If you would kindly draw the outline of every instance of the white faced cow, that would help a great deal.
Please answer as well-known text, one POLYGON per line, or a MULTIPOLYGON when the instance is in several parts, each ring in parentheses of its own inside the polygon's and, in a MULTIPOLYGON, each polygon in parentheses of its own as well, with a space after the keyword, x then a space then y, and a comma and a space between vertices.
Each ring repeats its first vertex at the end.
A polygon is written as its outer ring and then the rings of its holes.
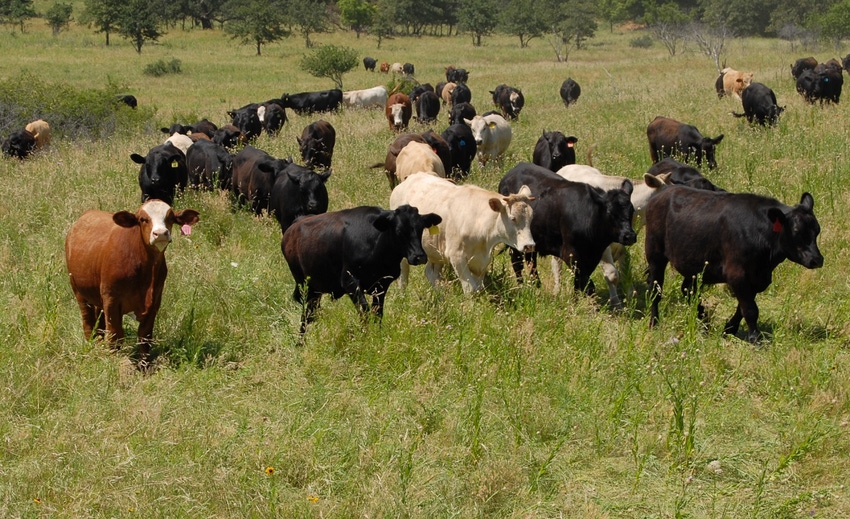
POLYGON ((471 128, 477 147, 478 160, 482 168, 490 159, 500 159, 509 146, 512 136, 511 128, 505 118, 497 114, 491 114, 483 116, 475 116, 472 120, 464 119, 464 122, 471 128))

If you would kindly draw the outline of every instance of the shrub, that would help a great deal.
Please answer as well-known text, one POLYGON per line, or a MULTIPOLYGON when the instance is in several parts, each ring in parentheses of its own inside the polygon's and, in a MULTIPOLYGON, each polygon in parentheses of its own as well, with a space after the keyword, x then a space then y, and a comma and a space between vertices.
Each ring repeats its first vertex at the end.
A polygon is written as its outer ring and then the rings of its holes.
POLYGON ((178 58, 173 58, 168 62, 161 59, 144 67, 143 74, 151 76, 158 77, 169 74, 177 74, 181 73, 181 62, 178 58))
POLYGON ((311 53, 303 56, 300 63, 301 69, 316 77, 324 77, 333 80, 337 88, 342 89, 342 76, 357 66, 358 62, 358 54, 354 49, 332 45, 323 45, 311 53))
POLYGON ((633 39, 629 41, 629 46, 633 48, 648 48, 652 47, 653 43, 654 43, 652 37, 649 35, 644 35, 633 39))

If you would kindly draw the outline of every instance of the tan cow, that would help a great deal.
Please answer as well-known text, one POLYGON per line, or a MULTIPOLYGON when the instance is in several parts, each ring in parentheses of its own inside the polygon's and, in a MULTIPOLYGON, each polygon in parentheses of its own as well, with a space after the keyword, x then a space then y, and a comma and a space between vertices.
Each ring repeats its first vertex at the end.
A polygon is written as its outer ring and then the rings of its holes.
POLYGON ((36 144, 35 145, 35 149, 41 149, 45 147, 50 143, 52 132, 48 123, 42 119, 38 119, 27 124, 25 128, 28 131, 34 136, 36 144))
POLYGON ((452 93, 457 86, 457 84, 453 82, 447 82, 443 87, 441 91, 441 97, 444 104, 450 107, 452 106, 452 93))
MULTIPOLYGON (((422 244, 427 256, 426 275, 433 287, 441 280, 441 271, 446 264, 450 264, 454 270, 465 294, 477 292, 483 288, 483 282, 495 245, 502 243, 524 252, 532 251, 535 244, 531 232, 532 210, 528 203, 534 199, 528 186, 522 186, 517 194, 504 195, 469 184, 456 185, 452 181, 435 177, 427 173, 415 173, 395 188, 390 196, 390 207, 394 208, 406 204, 416 207, 421 213, 426 211, 438 214, 442 219, 437 232, 425 230, 422 235, 422 244)), ((404 286, 407 280, 409 268, 406 262, 402 261, 399 283, 404 286)))
POLYGON ((726 95, 731 96, 741 101, 741 92, 752 83, 754 72, 742 72, 727 67, 720 72, 723 76, 723 90, 726 95))
POLYGON ((411 141, 402 148, 397 157, 395 174, 396 184, 400 183, 410 176, 418 172, 426 172, 432 175, 445 178, 446 177, 444 165, 439 157, 433 149, 426 143, 411 141))

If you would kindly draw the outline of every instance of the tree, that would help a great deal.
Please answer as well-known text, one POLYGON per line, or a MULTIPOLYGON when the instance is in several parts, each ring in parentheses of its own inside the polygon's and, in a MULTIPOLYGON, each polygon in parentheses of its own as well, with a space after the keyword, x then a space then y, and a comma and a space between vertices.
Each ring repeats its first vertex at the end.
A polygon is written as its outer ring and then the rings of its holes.
POLYGON ((292 34, 284 26, 286 18, 285 11, 279 3, 262 0, 249 0, 246 2, 234 4, 229 12, 230 19, 225 25, 225 31, 235 39, 240 40, 243 44, 256 46, 256 55, 260 57, 262 45, 275 42, 292 34))
POLYGON ((200 0, 188 2, 186 14, 190 16, 194 19, 200 22, 202 29, 213 29, 213 21, 223 21, 223 15, 226 8, 231 2, 228 0, 200 0))
POLYGON ((545 17, 540 15, 544 12, 537 8, 538 1, 534 0, 509 0, 500 13, 500 29, 507 34, 519 37, 521 48, 526 48, 530 40, 534 38, 539 37, 546 31, 547 25, 545 17))
POLYGON ((498 12, 499 6, 496 0, 467 0, 459 7, 459 29, 469 32, 472 36, 473 46, 481 46, 481 40, 483 36, 490 35, 496 27, 498 22, 496 18, 491 14, 498 12))
POLYGON ((646 16, 649 22, 649 28, 658 40, 662 42, 671 56, 675 55, 685 37, 686 27, 690 19, 675 3, 669 2, 656 7, 651 11, 646 12, 646 16))
POLYGON ((325 2, 310 0, 289 0, 289 20, 298 30, 305 39, 305 46, 310 49, 314 44, 310 38, 311 34, 326 32, 328 27, 329 20, 325 2))
POLYGON ((564 0, 553 0, 546 7, 545 14, 548 24, 549 41, 554 50, 558 61, 567 61, 572 48, 582 49, 585 41, 594 36, 597 26, 595 8, 591 0, 568 1, 564 0))
POLYGON ((720 24, 713 26, 703 23, 695 22, 690 25, 690 37, 697 45, 701 52, 711 58, 714 62, 719 73, 723 67, 721 67, 721 61, 725 62, 724 56, 726 49, 726 44, 729 40, 734 38, 734 33, 724 24, 720 24))
POLYGON ((84 9, 80 18, 80 22, 87 25, 95 27, 95 32, 101 32, 105 34, 106 41, 105 44, 109 47, 110 41, 110 34, 117 30, 118 19, 120 18, 120 12, 123 4, 123 0, 86 0, 84 9))
POLYGON ((315 77, 323 77, 333 80, 337 88, 342 89, 343 85, 342 76, 356 67, 358 63, 358 53, 353 49, 346 47, 340 47, 333 45, 321 45, 310 53, 304 55, 301 60, 300 65, 302 69, 315 77))
POLYGON ((369 33, 377 38, 377 48, 380 49, 383 39, 390 37, 394 34, 395 6, 392 0, 379 0, 376 5, 376 9, 369 32, 369 33))
POLYGON ((26 20, 37 17, 37 14, 33 6, 33 0, 6 0, 0 3, 0 21, 14 25, 18 25, 22 34, 24 32, 26 20))
POLYGON ((814 17, 814 23, 820 27, 822 36, 831 41, 836 50, 840 49, 841 43, 845 39, 850 38, 850 0, 843 0, 832 5, 824 14, 814 17))
POLYGON ((165 33, 162 30, 163 22, 161 13, 164 5, 148 0, 125 0, 119 11, 119 17, 116 23, 117 31, 121 36, 130 41, 137 53, 141 54, 141 49, 146 42, 154 42, 165 33))
POLYGON ((377 9, 375 5, 369 3, 364 0, 339 0, 338 5, 342 22, 352 28, 355 32, 358 39, 360 35, 367 27, 371 25, 374 15, 377 9))
POLYGON ((45 13, 45 17, 52 30, 54 38, 63 28, 68 28, 72 15, 73 8, 71 4, 57 2, 47 9, 45 13))

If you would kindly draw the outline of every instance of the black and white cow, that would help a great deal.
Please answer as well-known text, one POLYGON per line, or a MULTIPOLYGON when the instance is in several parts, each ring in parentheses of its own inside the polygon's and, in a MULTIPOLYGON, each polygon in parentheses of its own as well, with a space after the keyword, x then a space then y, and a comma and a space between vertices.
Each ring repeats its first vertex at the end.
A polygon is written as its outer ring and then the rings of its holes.
POLYGON ((491 92, 494 104, 499 107, 503 116, 507 119, 517 119, 524 105, 524 96, 520 90, 511 86, 504 84, 500 84, 491 92))

